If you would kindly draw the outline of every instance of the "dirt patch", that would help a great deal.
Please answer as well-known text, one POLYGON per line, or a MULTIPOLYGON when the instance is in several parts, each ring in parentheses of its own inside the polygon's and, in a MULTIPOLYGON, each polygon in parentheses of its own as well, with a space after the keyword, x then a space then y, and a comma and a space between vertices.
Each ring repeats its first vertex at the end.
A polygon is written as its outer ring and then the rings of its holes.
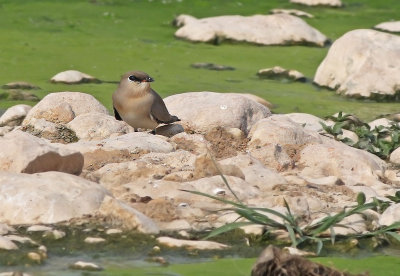
POLYGON ((23 126, 21 130, 40 138, 44 138, 48 140, 53 143, 60 143, 65 144, 77 142, 79 140, 75 132, 64 125, 60 124, 59 124, 54 128, 56 128, 56 132, 54 133, 46 131, 39 130, 35 128, 35 127, 31 125, 23 126))
POLYGON ((247 148, 247 144, 249 139, 243 135, 235 135, 231 133, 228 129, 221 127, 216 127, 211 130, 205 135, 205 139, 211 143, 211 147, 210 149, 213 155, 218 159, 223 159, 235 156, 240 152, 245 152, 247 148))

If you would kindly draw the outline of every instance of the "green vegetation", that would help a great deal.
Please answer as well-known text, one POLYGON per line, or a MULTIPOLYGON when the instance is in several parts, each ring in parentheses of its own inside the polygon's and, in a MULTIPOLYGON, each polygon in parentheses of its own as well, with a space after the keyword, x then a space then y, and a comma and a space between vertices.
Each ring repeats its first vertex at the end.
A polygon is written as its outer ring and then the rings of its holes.
MULTIPOLYGON (((279 113, 304 112, 323 117, 338 111, 351 112, 364 119, 372 119, 380 114, 398 112, 398 104, 387 102, 381 103, 343 98, 328 90, 315 87, 310 83, 287 83, 274 80, 261 80, 255 75, 258 69, 279 65, 287 68, 299 70, 311 80, 320 62, 327 54, 328 48, 298 46, 278 47, 267 47, 238 43, 223 43, 218 46, 201 43, 191 43, 173 38, 176 28, 170 24, 176 15, 184 13, 200 17, 234 14, 248 15, 265 14, 272 8, 296 8, 314 14, 315 18, 305 20, 333 40, 350 30, 358 28, 369 28, 380 22, 397 19, 400 2, 396 0, 345 0, 346 7, 338 9, 300 6, 281 0, 260 1, 256 0, 233 1, 227 0, 164 0, 76 0, 64 1, 60 0, 14 1, 0 0, 0 59, 2 63, 0 70, 0 84, 23 79, 42 88, 32 93, 42 97, 51 92, 64 91, 78 91, 92 94, 111 110, 111 95, 117 85, 112 83, 72 85, 52 84, 48 80, 58 72, 74 68, 105 81, 118 81, 121 74, 132 69, 139 69, 147 72, 155 78, 154 89, 163 96, 190 91, 245 92, 254 93, 277 105, 273 111, 279 113), (191 68, 191 63, 208 62, 235 67, 234 71, 215 71, 191 68)), ((0 110, 21 102, 0 99, 0 110)))
POLYGON ((372 129, 369 125, 350 114, 344 114, 340 112, 336 115, 327 117, 327 119, 331 120, 335 123, 330 126, 320 122, 325 131, 336 139, 353 147, 365 150, 374 154, 382 158, 388 158, 393 151, 400 146, 400 127, 397 123, 393 123, 389 126, 378 125, 372 129), (343 129, 352 131, 358 136, 358 141, 354 141, 347 137, 343 137, 343 129))

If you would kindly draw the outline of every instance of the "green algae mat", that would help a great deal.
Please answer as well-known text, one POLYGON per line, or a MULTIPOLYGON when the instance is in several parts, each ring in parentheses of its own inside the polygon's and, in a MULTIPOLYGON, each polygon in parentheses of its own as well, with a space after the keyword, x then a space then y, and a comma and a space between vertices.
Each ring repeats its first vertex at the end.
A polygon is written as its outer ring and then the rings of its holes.
MULTIPOLYGON (((92 94, 111 110, 111 96, 121 75, 125 72, 134 69, 148 72, 156 81, 152 87, 164 97, 173 94, 192 91, 243 92, 256 94, 275 104, 274 113, 302 112, 325 116, 341 111, 354 113, 363 119, 372 119, 381 114, 398 112, 398 103, 388 102, 363 101, 343 98, 331 91, 314 86, 311 81, 320 62, 326 55, 328 48, 301 46, 258 46, 241 43, 223 43, 219 45, 188 42, 174 38, 175 27, 171 23, 176 16, 183 13, 201 17, 235 14, 245 15, 266 14, 273 8, 291 8, 300 9, 313 14, 315 18, 305 19, 310 25, 318 29, 333 41, 348 31, 359 28, 371 28, 378 23, 398 19, 400 0, 344 0, 344 8, 308 7, 289 3, 289 1, 275 0, 264 1, 254 0, 233 1, 229 0, 101 0, 37 0, 33 1, 13 0, 0 0, 0 85, 15 81, 27 81, 41 88, 30 92, 42 98, 48 93, 62 91, 78 91, 92 94), (295 83, 273 80, 260 80, 255 73, 260 69, 277 65, 301 71, 310 81, 303 83, 295 83), (78 70, 94 76, 106 82, 99 84, 66 85, 49 83, 50 78, 59 72, 72 69, 78 70), (191 63, 208 62, 235 67, 233 71, 215 71, 192 68, 191 63)), ((0 110, 19 103, 35 104, 35 102, 8 100, 6 90, 0 90, 0 110)))

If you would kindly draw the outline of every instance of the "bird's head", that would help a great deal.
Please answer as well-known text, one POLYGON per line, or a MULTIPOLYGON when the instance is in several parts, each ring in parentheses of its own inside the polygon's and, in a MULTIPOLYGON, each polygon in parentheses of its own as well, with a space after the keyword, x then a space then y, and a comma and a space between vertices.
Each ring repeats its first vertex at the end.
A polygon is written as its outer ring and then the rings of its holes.
POLYGON ((155 80, 146 73, 141 71, 132 71, 124 74, 121 79, 120 84, 121 85, 139 89, 148 89, 150 86, 150 82, 152 82, 155 80))

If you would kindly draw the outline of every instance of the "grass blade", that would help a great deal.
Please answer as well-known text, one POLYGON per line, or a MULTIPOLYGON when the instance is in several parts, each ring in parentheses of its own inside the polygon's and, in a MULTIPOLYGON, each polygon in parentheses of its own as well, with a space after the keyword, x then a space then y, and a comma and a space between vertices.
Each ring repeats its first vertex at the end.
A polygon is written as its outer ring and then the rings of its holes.
POLYGON ((222 226, 210 232, 204 239, 208 239, 210 238, 221 234, 244 226, 255 224, 251 222, 234 222, 222 226))

